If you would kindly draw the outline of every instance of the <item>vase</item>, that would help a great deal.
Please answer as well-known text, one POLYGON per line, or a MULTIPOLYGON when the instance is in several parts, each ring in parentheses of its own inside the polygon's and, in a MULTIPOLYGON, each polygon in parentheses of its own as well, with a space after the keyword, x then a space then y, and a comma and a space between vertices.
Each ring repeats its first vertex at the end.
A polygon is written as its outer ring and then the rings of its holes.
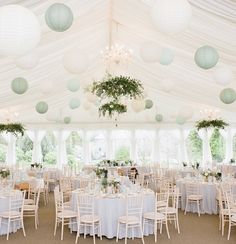
POLYGON ((209 181, 208 177, 204 177, 204 181, 207 182, 209 181))

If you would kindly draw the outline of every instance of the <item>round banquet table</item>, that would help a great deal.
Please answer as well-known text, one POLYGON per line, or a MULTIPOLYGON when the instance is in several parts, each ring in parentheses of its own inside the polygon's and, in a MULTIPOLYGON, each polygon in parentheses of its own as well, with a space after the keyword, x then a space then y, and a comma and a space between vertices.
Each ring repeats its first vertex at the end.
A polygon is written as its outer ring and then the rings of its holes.
MULTIPOLYGON (((178 187, 179 187, 181 195, 181 208, 184 212, 185 208, 186 202, 186 186, 185 188, 186 183, 195 183, 199 184, 200 188, 200 194, 202 194, 203 198, 202 204, 201 205, 200 210, 202 214, 206 213, 207 214, 217 214, 217 209, 218 211, 216 199, 217 193, 216 186, 220 183, 214 182, 205 182, 198 180, 199 181, 194 181, 194 179, 180 179, 176 181, 177 188, 178 187)), ((187 211, 194 212, 192 213, 197 213, 197 205, 195 204, 189 204, 187 211)), ((236 182, 234 182, 232 186, 234 193, 236 190, 236 182)))
MULTIPOLYGON (((10 191, 6 189, 6 190, 1 189, 0 194, 0 213, 6 211, 8 211, 9 207, 10 196, 11 198, 12 194, 14 194, 18 195, 20 200, 22 197, 22 192, 17 190, 10 190, 10 191)), ((17 221, 13 222, 12 221, 10 228, 10 233, 15 232, 19 229, 22 228, 21 225, 22 224, 17 221)), ((0 230, 0 235, 4 235, 7 234, 7 226, 6 222, 3 222, 7 220, 2 220, 2 224, 0 230)))
MULTIPOLYGON (((119 217, 125 214, 126 209, 125 204, 125 199, 123 194, 119 194, 117 195, 98 195, 95 199, 95 208, 96 214, 98 214, 100 218, 101 222, 101 228, 102 236, 106 236, 108 238, 112 238, 116 237, 118 218, 119 217)), ((144 193, 143 212, 154 211, 155 207, 155 196, 153 191, 148 190, 144 193)), ((72 192, 71 205, 76 212, 77 210, 76 198, 78 193, 78 189, 72 192)), ((146 226, 144 231, 144 235, 153 234, 153 226, 146 226)), ((119 238, 125 238, 125 228, 120 228, 119 238)), ((134 234, 135 237, 141 237, 140 232, 136 227, 134 234)), ((69 227, 72 228, 72 231, 77 231, 76 223, 69 227)), ((131 228, 129 234, 128 232, 128 237, 132 237, 131 228)), ((92 236, 92 231, 90 233, 92 236)))

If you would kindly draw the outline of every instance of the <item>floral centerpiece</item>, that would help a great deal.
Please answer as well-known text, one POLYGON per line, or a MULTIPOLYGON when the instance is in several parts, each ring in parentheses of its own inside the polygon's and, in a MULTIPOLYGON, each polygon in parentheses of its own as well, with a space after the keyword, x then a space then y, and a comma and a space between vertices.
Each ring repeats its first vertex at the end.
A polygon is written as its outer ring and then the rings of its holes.
POLYGON ((131 160, 122 161, 116 160, 103 160, 97 164, 97 167, 112 167, 127 166, 131 166, 133 165, 133 161, 131 160))
POLYGON ((196 163, 192 163, 192 167, 194 170, 198 170, 200 166, 200 163, 198 162, 194 162, 196 163))
POLYGON ((0 170, 0 174, 1 178, 6 179, 10 174, 10 170, 5 168, 3 168, 0 170))
POLYGON ((35 168, 38 169, 42 169, 43 165, 40 163, 36 163, 36 162, 32 164, 31 165, 31 169, 35 168))
POLYGON ((233 158, 230 159, 230 164, 234 164, 235 163, 235 159, 233 158))
POLYGON ((208 178, 211 176, 213 176, 213 172, 209 169, 208 170, 202 171, 201 174, 205 179, 206 182, 208 182, 208 178))
POLYGON ((113 192, 117 193, 119 190, 120 184, 120 180, 116 179, 111 179, 111 181, 110 179, 108 183, 110 187, 111 185, 113 192))
POLYGON ((184 168, 187 167, 187 162, 182 162, 182 164, 184 168))
POLYGON ((106 168, 100 167, 96 167, 98 168, 94 169, 95 173, 98 178, 103 178, 101 177, 106 178, 107 178, 108 174, 108 170, 106 168))

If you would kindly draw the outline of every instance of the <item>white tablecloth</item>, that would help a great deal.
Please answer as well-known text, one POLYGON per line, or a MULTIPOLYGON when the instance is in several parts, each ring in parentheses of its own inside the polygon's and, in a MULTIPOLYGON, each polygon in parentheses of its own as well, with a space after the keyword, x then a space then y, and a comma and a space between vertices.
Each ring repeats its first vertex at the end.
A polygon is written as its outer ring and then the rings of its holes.
MULTIPOLYGON (((19 200, 22 196, 22 194, 21 192, 17 190, 7 191, 2 190, 1 192, 0 190, 0 212, 8 211, 9 207, 9 202, 11 193, 12 194, 17 194, 19 196, 19 200)), ((17 230, 21 228, 21 222, 20 224, 18 220, 17 222, 12 222, 10 228, 10 233, 12 232, 16 232, 17 230)), ((6 221, 4 220, 2 220, 2 224, 0 230, 0 235, 2 235, 7 234, 7 228, 6 221)))
MULTIPOLYGON (((103 197, 97 197, 95 200, 96 211, 99 216, 101 220, 101 229, 102 235, 107 237, 108 238, 112 238, 116 237, 118 218, 119 217, 126 214, 125 213, 126 208, 125 205, 125 199, 122 197, 113 198, 103 197)), ((149 193, 144 195, 144 199, 143 212, 145 212, 154 211, 155 207, 155 196, 153 192, 149 192, 149 193)), ((76 197, 78 193, 76 190, 72 193, 72 198, 71 202, 73 210, 77 210, 76 201, 76 197)), ((154 234, 153 233, 153 228, 150 226, 146 226, 144 233, 144 235, 154 234)), ((121 227, 120 231, 119 238, 124 238, 125 234, 125 230, 121 227)), ((136 238, 141 236, 139 230, 135 230, 134 234, 136 238)), ((77 231, 77 226, 73 224, 72 229, 73 231, 77 231)), ((131 233, 128 233, 129 237, 131 237, 131 233)))

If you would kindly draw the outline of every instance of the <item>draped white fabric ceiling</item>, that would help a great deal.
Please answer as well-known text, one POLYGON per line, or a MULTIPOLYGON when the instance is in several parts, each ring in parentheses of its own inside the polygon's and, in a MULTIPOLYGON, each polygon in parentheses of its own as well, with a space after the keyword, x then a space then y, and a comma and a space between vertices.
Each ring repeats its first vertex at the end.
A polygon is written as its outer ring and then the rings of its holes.
MULTIPOLYGON (((236 122, 236 103, 225 105, 219 100, 219 93, 224 87, 215 83, 212 77, 215 68, 205 71, 196 65, 193 58, 196 49, 204 45, 210 45, 218 51, 220 58, 217 66, 226 65, 234 71, 234 81, 226 87, 236 88, 236 2, 232 0, 190 0, 193 11, 193 15, 188 29, 180 34, 172 35, 166 35, 158 32, 151 20, 150 11, 154 1, 150 0, 113 0, 112 15, 112 42, 124 44, 133 50, 133 59, 129 65, 116 73, 124 73, 141 80, 148 92, 148 97, 154 101, 155 105, 152 109, 136 113, 130 108, 128 113, 119 120, 126 122, 155 123, 155 116, 157 112, 163 114, 165 122, 174 122, 176 113, 181 108, 189 106, 193 109, 194 115, 189 121, 194 121, 200 117, 199 110, 207 108, 220 109, 220 115, 228 121, 236 122), (165 66, 158 63, 152 64, 145 63, 140 57, 139 48, 145 41, 154 41, 162 47, 167 47, 173 49, 175 53, 175 59, 171 65, 165 66), (167 79, 173 80, 174 85, 171 91, 167 92, 162 89, 161 82, 167 79)), ((39 18, 42 30, 42 37, 39 47, 33 51, 40 56, 40 64, 32 70, 23 70, 17 67, 11 58, 1 57, 0 62, 0 104, 1 114, 3 119, 3 110, 9 109, 11 113, 18 112, 20 121, 26 123, 52 123, 57 119, 61 119, 65 116, 71 116, 73 123, 85 123, 106 122, 106 120, 98 117, 97 109, 94 105, 88 112, 82 107, 86 99, 82 89, 94 79, 102 77, 105 73, 105 65, 101 58, 100 51, 108 45, 109 39, 109 0, 67 0, 61 1, 70 7, 74 15, 74 22, 70 29, 61 33, 54 32, 48 28, 44 20, 44 13, 50 5, 56 2, 55 0, 0 0, 0 6, 11 4, 19 4, 32 10, 39 18), (65 70, 62 63, 63 56, 70 48, 78 47, 89 54, 90 64, 86 72, 78 76, 82 87, 78 93, 72 93, 66 89, 67 81, 75 76, 65 70), (14 94, 11 90, 10 86, 12 79, 21 76, 29 81, 29 90, 23 95, 14 94), (46 101, 50 107, 47 115, 40 115, 35 110, 35 105, 40 101, 46 101), (54 84, 53 92, 45 95, 40 92, 40 86, 50 81, 54 84), (79 97, 82 106, 75 110, 71 110, 68 105, 72 97, 79 97)))

